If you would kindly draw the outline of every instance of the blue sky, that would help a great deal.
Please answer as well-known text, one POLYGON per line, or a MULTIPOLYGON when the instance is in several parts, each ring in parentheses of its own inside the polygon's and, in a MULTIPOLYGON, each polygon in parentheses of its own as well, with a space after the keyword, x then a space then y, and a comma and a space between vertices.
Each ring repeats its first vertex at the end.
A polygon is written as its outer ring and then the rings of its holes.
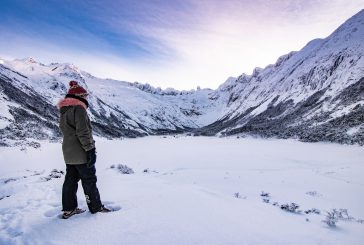
POLYGON ((169 0, 137 0, 75 1, 65 0, 61 1, 49 0, 2 0, 0 7, 0 58, 9 59, 31 57, 44 63, 57 62, 69 62, 99 77, 130 81, 147 82, 155 86, 172 87, 179 89, 191 89, 197 86, 215 88, 222 83, 230 76, 237 76, 243 73, 250 74, 255 66, 263 67, 275 62, 278 57, 293 50, 298 50, 312 39, 326 37, 347 19, 364 8, 364 0, 278 0, 272 1, 254 0, 169 0))

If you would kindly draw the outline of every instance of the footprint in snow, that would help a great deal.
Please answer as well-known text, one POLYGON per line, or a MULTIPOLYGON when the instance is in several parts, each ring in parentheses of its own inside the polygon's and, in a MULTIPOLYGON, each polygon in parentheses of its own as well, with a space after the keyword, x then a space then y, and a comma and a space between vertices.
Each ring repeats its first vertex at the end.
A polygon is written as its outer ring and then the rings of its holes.
POLYGON ((44 216, 47 217, 54 217, 60 214, 61 207, 56 208, 50 209, 44 213, 44 216))
MULTIPOLYGON (((49 218, 56 217, 61 217, 62 215, 62 210, 61 212, 62 207, 60 206, 55 206, 55 208, 52 208, 48 210, 44 213, 44 216, 49 218)), ((123 208, 119 205, 115 204, 116 203, 105 201, 107 202, 103 202, 104 206, 108 208, 114 212, 121 210, 123 208)), ((81 208, 87 210, 88 212, 88 208, 81 207, 81 208)))
POLYGON ((122 208, 121 206, 114 203, 115 202, 106 201, 102 203, 104 204, 103 205, 107 208, 111 209, 113 212, 121 210, 122 208))

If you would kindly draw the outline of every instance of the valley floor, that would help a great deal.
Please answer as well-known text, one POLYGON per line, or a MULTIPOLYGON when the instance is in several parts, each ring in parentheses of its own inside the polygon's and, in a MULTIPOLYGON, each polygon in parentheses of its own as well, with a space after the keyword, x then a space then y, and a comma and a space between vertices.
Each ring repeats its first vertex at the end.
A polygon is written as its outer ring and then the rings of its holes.
MULTIPOLYGON (((364 147, 319 143, 304 143, 291 140, 274 140, 201 137, 173 137, 169 136, 119 140, 96 139, 98 158, 97 164, 98 185, 103 202, 108 206, 119 210, 113 213, 92 215, 87 212, 66 220, 58 219, 61 212, 61 190, 64 177, 61 172, 65 170, 60 143, 42 143, 41 149, 0 148, 0 244, 121 244, 125 245, 202 244, 210 245, 219 244, 362 244, 364 239, 364 147), (335 227, 330 227, 322 221, 335 208, 341 214, 335 227), (134 174, 121 174, 117 167, 120 163, 134 169, 134 174), (294 212, 285 211, 281 207, 292 202, 300 206, 294 212), (321 213, 304 213, 314 210, 321 213)), ((78 186, 79 207, 87 208, 81 185, 78 186)))

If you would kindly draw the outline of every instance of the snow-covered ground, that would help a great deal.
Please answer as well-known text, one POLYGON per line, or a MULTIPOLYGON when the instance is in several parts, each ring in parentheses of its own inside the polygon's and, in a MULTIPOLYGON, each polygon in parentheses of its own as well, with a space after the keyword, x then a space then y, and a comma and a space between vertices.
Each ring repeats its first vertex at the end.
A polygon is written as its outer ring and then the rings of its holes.
MULTIPOLYGON (((130 244, 134 245, 195 244, 363 244, 364 238, 364 147, 319 143, 304 143, 291 140, 275 140, 191 137, 174 137, 170 136, 120 140, 97 139, 98 160, 97 165, 98 184, 102 200, 106 205, 120 210, 112 213, 92 215, 88 212, 65 220, 57 218, 61 211, 61 190, 64 176, 53 171, 54 178, 49 177, 52 169, 65 170, 60 143, 43 143, 41 149, 0 148, 0 244, 130 244), (349 217, 344 214, 333 228, 324 223, 326 212, 335 209, 348 209, 349 217), (123 164, 134 169, 134 174, 122 174, 115 168, 109 168, 113 165, 123 164), (281 210, 281 205, 294 203, 299 204, 298 213, 281 210), (303 212, 314 208, 321 214, 303 212), (268 197, 261 196, 262 192, 269 193, 268 197)), ((80 184, 79 193, 79 207, 87 208, 80 184)))

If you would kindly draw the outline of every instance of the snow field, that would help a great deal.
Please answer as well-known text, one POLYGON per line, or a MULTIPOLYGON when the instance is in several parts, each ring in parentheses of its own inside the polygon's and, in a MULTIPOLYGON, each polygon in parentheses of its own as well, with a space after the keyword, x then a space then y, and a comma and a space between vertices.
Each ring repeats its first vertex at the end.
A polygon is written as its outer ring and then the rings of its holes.
MULTIPOLYGON (((61 212, 61 190, 64 176, 59 172, 65 169, 60 143, 42 143, 41 149, 0 148, 0 244, 188 244, 362 244, 364 225, 356 221, 364 218, 363 200, 364 182, 364 147, 319 143, 304 143, 291 140, 272 140, 205 137, 173 137, 169 136, 119 140, 96 139, 98 159, 97 164, 98 185, 102 200, 106 205, 120 210, 114 213, 92 215, 88 212, 64 221, 57 217, 61 212), (334 208, 346 208, 355 221, 338 221, 337 227, 332 228, 321 222, 325 217, 325 211, 330 211, 334 208), (302 211, 314 208, 320 210, 321 214, 292 213, 281 210, 274 202, 281 204, 297 203, 302 211), (116 168, 109 168, 113 165, 123 164, 134 169, 134 174, 120 174, 116 168), (261 191, 271 194, 268 203, 262 202, 261 191), (52 173, 52 169, 59 170, 52 173)), ((87 208, 80 183, 78 194, 80 208, 87 208)))

